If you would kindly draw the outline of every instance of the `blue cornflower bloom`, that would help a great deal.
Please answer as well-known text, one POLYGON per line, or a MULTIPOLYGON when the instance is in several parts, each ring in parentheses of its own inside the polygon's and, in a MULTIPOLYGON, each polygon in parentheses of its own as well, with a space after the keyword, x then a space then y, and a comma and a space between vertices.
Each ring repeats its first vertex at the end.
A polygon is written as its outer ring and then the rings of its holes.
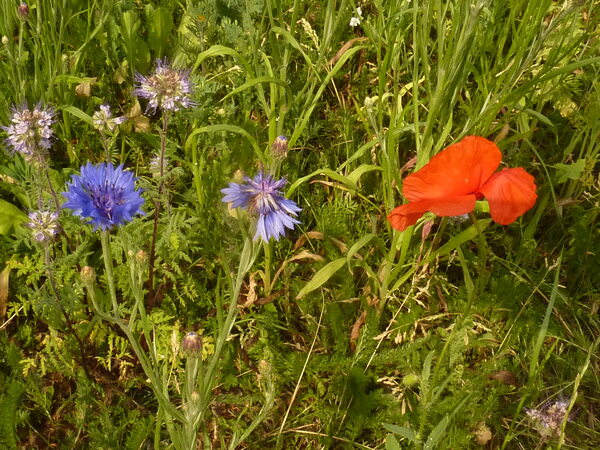
POLYGON ((234 183, 229 183, 229 187, 221 190, 224 195, 222 202, 231 203, 233 207, 240 207, 246 209, 252 214, 258 216, 258 220, 254 240, 260 238, 267 243, 272 236, 276 240, 285 233, 285 228, 291 229, 300 222, 291 216, 296 216, 301 210, 296 203, 284 197, 279 190, 287 183, 286 179, 275 181, 271 175, 265 175, 261 170, 254 178, 244 177, 246 183, 242 184, 234 183))
POLYGON ((89 219, 95 230, 100 229, 105 230, 132 220, 136 214, 143 214, 140 208, 145 200, 140 196, 141 190, 135 190, 135 179, 132 173, 123 170, 123 165, 115 167, 110 163, 103 163, 95 166, 88 162, 85 166, 81 166, 81 175, 73 175, 71 183, 67 184, 67 192, 62 193, 67 200, 63 207, 73 210, 74 215, 89 219))

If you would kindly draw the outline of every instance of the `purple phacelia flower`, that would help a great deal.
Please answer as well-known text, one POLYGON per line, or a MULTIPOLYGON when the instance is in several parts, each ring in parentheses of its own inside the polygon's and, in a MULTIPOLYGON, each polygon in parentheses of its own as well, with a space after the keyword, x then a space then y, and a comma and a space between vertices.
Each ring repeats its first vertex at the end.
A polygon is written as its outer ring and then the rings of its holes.
POLYGON ((566 401, 558 400, 556 401, 549 401, 545 403, 540 407, 536 409, 525 408, 526 414, 533 420, 537 430, 543 438, 555 437, 559 435, 562 423, 564 419, 570 420, 572 418, 567 416, 569 403, 566 401))
POLYGON ((136 214, 143 214, 140 208, 144 202, 139 189, 135 189, 135 179, 132 173, 124 170, 122 165, 115 167, 110 163, 104 163, 97 165, 87 164, 81 167, 81 175, 72 175, 72 182, 67 184, 67 191, 62 193, 67 200, 63 207, 72 210, 74 215, 89 219, 88 223, 92 224, 95 231, 99 228, 105 230, 132 220, 136 214))
POLYGON ((35 241, 40 243, 47 242, 53 239, 59 233, 58 213, 46 211, 34 211, 29 214, 29 221, 27 225, 32 231, 32 236, 35 241))
POLYGON ((99 107, 101 108, 92 115, 93 123, 94 128, 102 133, 110 132, 114 132, 117 127, 128 119, 124 116, 112 117, 111 109, 109 105, 104 104, 99 107))
POLYGON ((8 136, 6 142, 12 149, 13 152, 21 153, 28 161, 44 158, 47 154, 47 150, 51 147, 51 139, 54 131, 50 128, 54 121, 54 112, 52 108, 42 108, 39 104, 31 110, 26 105, 12 108, 11 124, 7 127, 2 127, 6 132, 8 136))
POLYGON ((253 215, 258 217, 254 239, 262 238, 267 243, 272 236, 276 240, 285 233, 285 228, 291 229, 300 222, 294 218, 301 210, 295 202, 284 197, 279 190, 288 182, 284 179, 275 181, 271 175, 265 175, 261 170, 254 178, 244 177, 245 184, 229 183, 229 187, 221 190, 224 195, 222 202, 231 203, 233 207, 238 207, 246 209, 253 215))
POLYGON ((148 76, 144 76, 138 73, 134 76, 137 84, 134 94, 139 97, 144 98, 149 100, 146 111, 154 111, 159 108, 168 111, 176 111, 182 108, 187 108, 193 105, 189 98, 192 91, 192 85, 189 78, 189 71, 173 69, 165 60, 158 59, 156 62, 156 68, 154 73, 148 76))

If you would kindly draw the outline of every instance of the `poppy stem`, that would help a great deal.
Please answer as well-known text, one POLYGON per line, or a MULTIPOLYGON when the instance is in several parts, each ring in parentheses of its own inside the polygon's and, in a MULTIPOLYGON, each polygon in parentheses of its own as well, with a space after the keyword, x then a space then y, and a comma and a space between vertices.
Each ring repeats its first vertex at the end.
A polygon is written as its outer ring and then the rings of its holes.
POLYGON ((469 215, 477 231, 478 247, 479 272, 473 293, 468 300, 467 312, 469 312, 473 303, 474 298, 483 293, 489 277, 489 271, 487 266, 487 262, 489 255, 489 247, 483 231, 474 215, 471 212, 469 215))

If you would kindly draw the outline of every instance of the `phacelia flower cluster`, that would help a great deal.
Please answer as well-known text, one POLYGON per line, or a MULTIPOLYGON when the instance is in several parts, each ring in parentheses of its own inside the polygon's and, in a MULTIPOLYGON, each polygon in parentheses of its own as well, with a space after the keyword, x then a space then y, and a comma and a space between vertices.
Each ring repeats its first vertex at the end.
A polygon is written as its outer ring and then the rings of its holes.
POLYGON ((31 227, 33 239, 37 242, 41 243, 51 241, 58 233, 60 229, 58 221, 58 213, 46 211, 34 211, 29 214, 29 221, 26 226, 31 227))
POLYGON ((104 104, 99 107, 101 108, 92 115, 93 123, 94 128, 102 133, 110 132, 110 133, 114 132, 117 127, 128 119, 124 116, 114 117, 112 115, 111 109, 109 105, 104 104))
POLYGON ((135 188, 135 179, 132 173, 124 170, 122 165, 115 167, 110 163, 104 163, 97 165, 87 164, 81 167, 81 174, 72 176, 72 182, 67 184, 67 191, 62 194, 68 201, 62 206, 72 210, 74 215, 88 219, 88 223, 92 224, 95 230, 100 229, 105 230, 132 220, 136 214, 144 214, 140 209, 145 200, 141 197, 141 190, 135 188))
MULTIPOLYGON (((547 438, 556 436, 560 433, 561 425, 567 414, 568 410, 568 401, 558 400, 553 402, 548 402, 536 409, 525 409, 527 415, 533 420, 538 431, 542 437, 547 438)), ((567 417, 567 421, 571 418, 567 417)))
POLYGON ((53 135, 53 131, 51 127, 54 121, 54 111, 50 108, 42 108, 39 104, 31 110, 26 106, 16 107, 12 108, 11 124, 7 127, 2 127, 6 132, 8 136, 6 140, 7 144, 11 147, 13 152, 18 152, 28 160, 40 159, 46 155, 47 151, 51 146, 51 139, 53 135))
POLYGON ((288 182, 284 179, 275 181, 271 175, 265 175, 261 170, 253 179, 245 177, 245 183, 241 184, 230 182, 229 187, 221 190, 224 195, 222 202, 231 203, 233 207, 240 207, 246 209, 253 215, 258 216, 254 241, 260 237, 264 242, 268 242, 272 236, 276 240, 285 233, 285 228, 291 229, 300 222, 294 218, 301 209, 291 200, 284 197, 280 190, 288 182))
POLYGON ((192 85, 189 78, 189 71, 172 69, 167 62, 159 59, 156 63, 156 67, 155 72, 151 75, 146 77, 138 73, 135 77, 137 84, 134 94, 139 97, 149 99, 146 111, 154 111, 158 108, 169 111, 176 111, 182 108, 187 108, 191 106, 190 95, 192 91, 192 85))

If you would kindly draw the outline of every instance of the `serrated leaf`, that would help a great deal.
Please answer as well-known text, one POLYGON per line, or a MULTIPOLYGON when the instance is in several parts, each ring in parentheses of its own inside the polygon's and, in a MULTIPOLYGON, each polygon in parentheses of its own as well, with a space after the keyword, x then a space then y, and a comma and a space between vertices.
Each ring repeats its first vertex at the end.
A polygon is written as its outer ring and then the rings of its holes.
POLYGON ((566 164, 558 163, 552 166, 553 168, 557 169, 558 180, 556 181, 560 184, 565 182, 569 179, 574 180, 580 179, 585 169, 586 163, 586 158, 582 158, 571 164, 566 164))

